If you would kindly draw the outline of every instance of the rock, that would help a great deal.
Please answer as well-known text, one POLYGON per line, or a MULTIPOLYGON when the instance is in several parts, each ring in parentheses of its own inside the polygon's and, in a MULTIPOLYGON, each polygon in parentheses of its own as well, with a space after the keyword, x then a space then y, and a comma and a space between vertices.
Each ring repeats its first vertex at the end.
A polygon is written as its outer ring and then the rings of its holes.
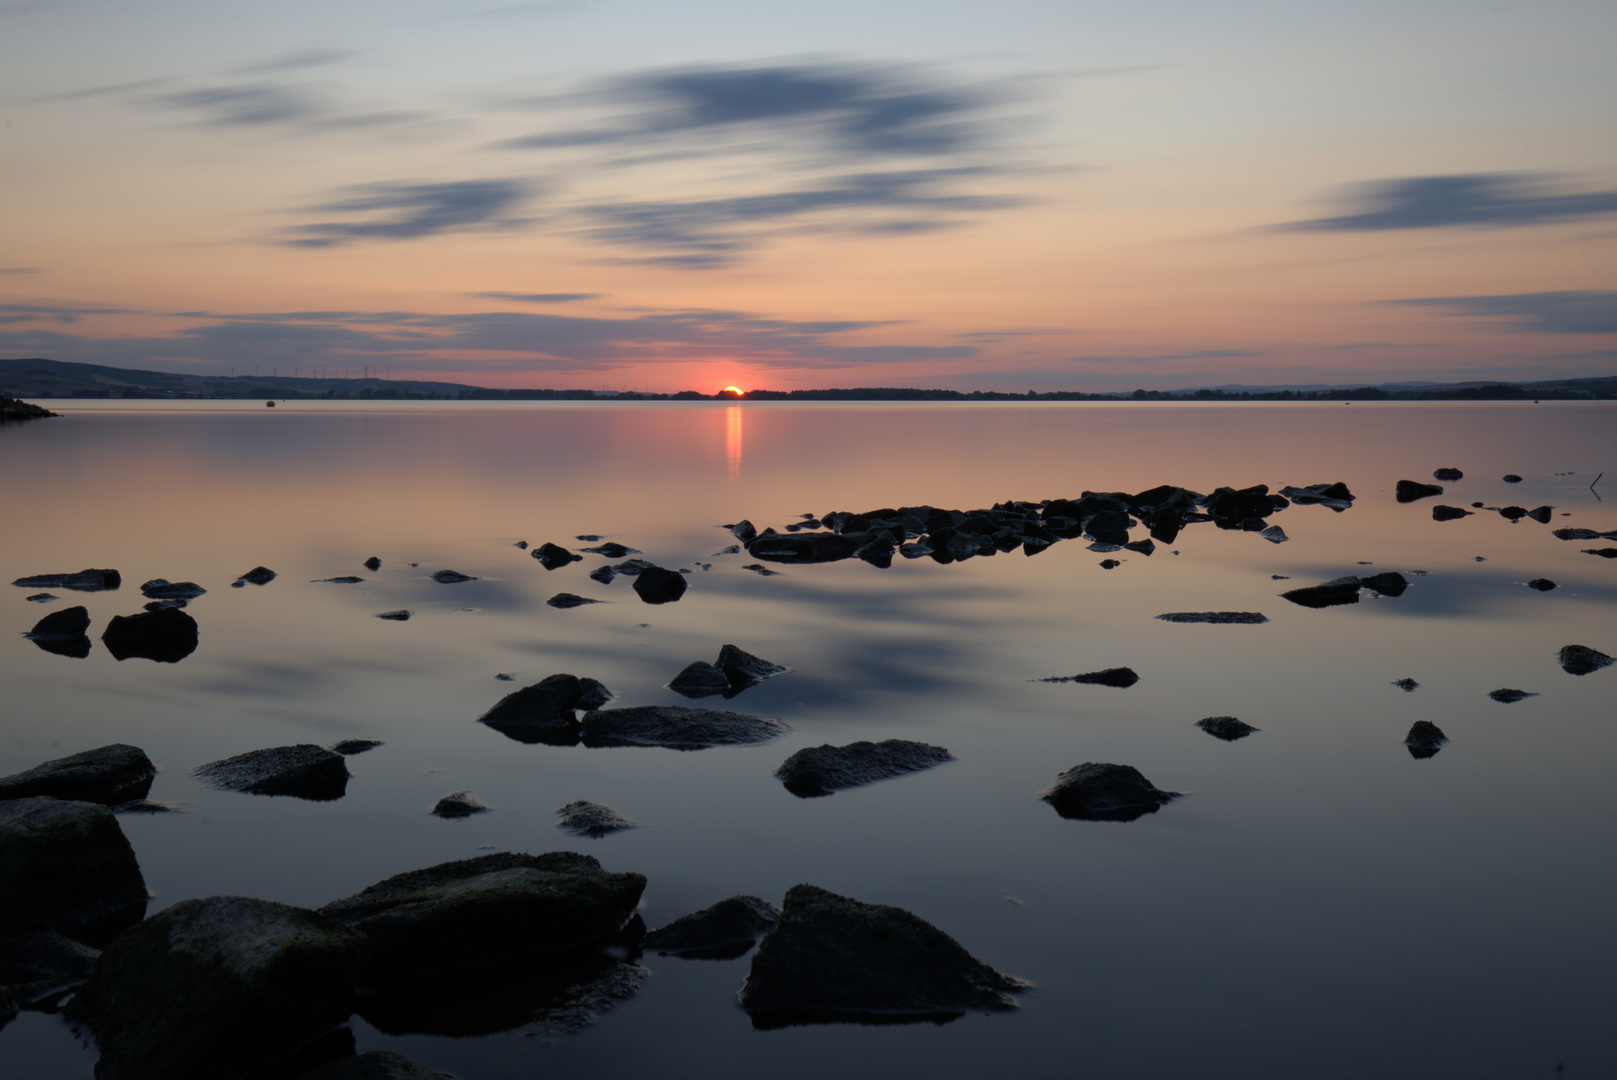
POLYGON ((373 556, 366 559, 362 565, 369 570, 373 572, 378 571, 382 565, 382 561, 379 557, 373 556))
POLYGON ((1563 670, 1570 674, 1581 676, 1611 665, 1615 662, 1613 657, 1586 646, 1573 644, 1563 647, 1558 653, 1558 660, 1563 670))
POLYGON ((188 601, 183 599, 166 599, 150 601, 142 606, 147 613, 166 609, 181 609, 188 606, 188 601))
POLYGON ((1165 613, 1155 617, 1160 620, 1176 623, 1249 624, 1259 624, 1268 622, 1267 617, 1259 613, 1226 611, 1211 611, 1207 612, 1187 612, 1165 613))
POLYGON ((478 722, 502 729, 513 726, 535 726, 571 729, 578 723, 574 712, 585 689, 582 681, 572 674, 560 673, 549 676, 537 683, 508 694, 479 718, 478 722))
POLYGON ((539 561, 547 571, 554 570, 576 561, 582 561, 582 556, 574 553, 554 543, 547 542, 531 552, 532 557, 539 561))
POLYGON ((166 579, 156 578, 143 583, 141 590, 142 594, 151 599, 160 600, 189 600, 205 594, 207 590, 193 582, 171 582, 166 579))
POLYGON ((119 804, 111 807, 115 814, 150 814, 183 813, 183 804, 172 803, 146 799, 141 799, 119 804))
POLYGON ((1607 547, 1599 549, 1584 549, 1583 553, 1590 554, 1609 559, 1617 558, 1617 547, 1607 547))
POLYGON ((1434 724, 1428 721, 1417 721, 1411 727, 1404 742, 1410 753, 1415 759, 1427 759, 1435 755, 1447 739, 1443 732, 1434 724))
POLYGON ((343 755, 313 744, 298 744, 253 751, 204 764, 193 769, 191 773, 218 788, 262 795, 289 795, 313 801, 328 801, 343 797, 349 776, 343 755))
POLYGON ((551 954, 615 934, 630 920, 646 882, 641 874, 604 872, 596 859, 567 851, 537 856, 518 853, 496 853, 397 875, 319 909, 322 914, 369 936, 376 947, 364 978, 374 983, 435 972, 551 954))
POLYGON ((1111 559, 1105 559, 1100 562, 1099 566, 1104 569, 1111 570, 1123 564, 1119 560, 1111 559))
POLYGON ((927 769, 955 759, 955 755, 943 748, 906 740, 890 739, 877 743, 858 741, 839 748, 828 744, 797 750, 773 774, 794 794, 804 797, 828 795, 834 791, 863 785, 927 769))
POLYGON ((1519 475, 1515 474, 1505 474, 1502 478, 1503 481, 1509 483, 1521 483, 1523 478, 1519 475))
POLYGON ((377 614, 376 618, 392 621, 408 621, 414 614, 410 609, 396 609, 389 611, 377 614))
POLYGON ((486 812, 493 809, 471 795, 469 791, 461 790, 450 794, 438 800, 430 812, 433 815, 445 818, 464 818, 479 813, 486 812))
POLYGON ((341 755, 350 756, 366 752, 386 744, 382 740, 358 738, 342 740, 332 743, 327 748, 341 755))
POLYGON ((47 603, 60 598, 50 593, 41 592, 27 596, 25 600, 29 602, 40 603, 47 603))
POLYGON ((725 674, 735 692, 757 683, 792 670, 788 667, 765 660, 747 652, 732 644, 724 644, 721 648, 715 666, 725 674))
POLYGON ((1036 681, 1045 682, 1073 682, 1104 685, 1120 688, 1127 688, 1139 681, 1139 676, 1129 667, 1116 667, 1094 672, 1078 675, 1045 678, 1036 681))
POLYGON ((46 574, 16 579, 12 584, 19 587, 40 588, 59 588, 88 592, 118 589, 121 585, 121 576, 116 569, 87 569, 73 574, 46 574))
POLYGON ((1609 534, 1581 527, 1567 527, 1551 531, 1552 535, 1564 541, 1606 538, 1609 534))
POLYGON ((717 552, 713 553, 713 557, 717 557, 727 555, 741 553, 742 549, 739 545, 730 545, 717 552))
POLYGON ((1406 677, 1394 681, 1390 684, 1398 687, 1406 692, 1411 692, 1418 688, 1420 684, 1412 678, 1406 677))
POLYGON ((616 699, 617 695, 612 692, 601 683, 593 678, 584 677, 579 680, 581 691, 580 695, 573 707, 579 710, 587 710, 596 709, 609 702, 616 699))
POLYGON ((1200 727, 1209 734, 1224 741, 1236 741, 1260 730, 1234 717, 1221 716, 1206 718, 1196 722, 1196 726, 1200 727))
POLYGON ((1332 484, 1317 484, 1304 487, 1282 487, 1280 495, 1299 505, 1316 504, 1325 505, 1335 511, 1339 512, 1350 507, 1355 497, 1344 483, 1339 482, 1332 484))
POLYGON ((1502 688, 1489 692, 1488 696, 1499 703, 1513 703, 1534 696, 1538 696, 1536 692, 1528 692, 1512 688, 1502 688))
POLYGON ((1134 767, 1104 763, 1084 763, 1058 775, 1057 782, 1039 796, 1053 805, 1062 817, 1089 820, 1132 821, 1145 814, 1154 813, 1178 794, 1157 789, 1134 767))
POLYGON ((1528 512, 1525 508, 1518 506, 1509 506, 1498 509, 1498 512, 1501 516, 1513 522, 1527 516, 1528 512))
POLYGON ((432 580, 441 584, 459 583, 469 581, 479 580, 477 577, 466 575, 456 571, 447 569, 442 569, 431 574, 432 580))
POLYGON ((60 415, 35 404, 0 395, 0 422, 45 418, 59 418, 60 415))
POLYGON ((201 1080, 238 1075, 292 1052, 350 1015, 355 980, 369 948, 364 936, 307 910, 265 900, 220 896, 178 902, 127 932, 107 946, 73 1006, 92 1026, 102 1055, 96 1073, 107 1080, 201 1080))
POLYGON ((1289 538, 1281 527, 1277 525, 1273 525, 1261 530, 1258 534, 1264 539, 1276 544, 1286 542, 1289 538))
POLYGON ((728 529, 735 538, 745 543, 751 541, 757 534, 756 529, 750 521, 744 519, 739 522, 728 526, 722 526, 728 529))
POLYGON ((1362 578, 1359 583, 1361 587, 1366 588, 1382 596, 1395 597, 1401 596, 1408 588, 1409 582, 1399 573, 1388 571, 1362 578))
POLYGON ((0 998, 9 995, 15 1002, 26 1005, 87 979, 99 954, 95 949, 48 930, 37 930, 0 938, 0 998))
POLYGON ((1347 575, 1316 585, 1290 590, 1281 594, 1283 598, 1299 605, 1316 609, 1359 602, 1360 579, 1354 575, 1347 575))
POLYGON ((730 689, 730 680, 724 672, 715 666, 702 661, 694 661, 682 669, 666 687, 689 698, 700 698, 720 694, 730 689))
POLYGON ((581 606, 604 602, 598 600, 584 597, 571 593, 563 592, 557 594, 546 601, 546 605, 560 609, 569 609, 581 606))
POLYGON ((1546 506, 1540 506, 1528 511, 1525 516, 1541 524, 1548 524, 1553 516, 1554 507, 1545 505, 1546 506))
POLYGON ((0 800, 42 796, 71 801, 93 802, 109 806, 143 798, 148 794, 156 769, 144 752, 134 746, 118 743, 48 761, 26 771, 0 778, 0 800))
POLYGON ((649 569, 653 568, 655 564, 643 559, 631 558, 609 567, 614 576, 635 576, 649 569))
POLYGON ((1029 984, 998 972, 977 960, 947 934, 909 912, 895 907, 864 903, 801 883, 788 891, 779 920, 761 941, 738 999, 759 1028, 798 1023, 858 1020, 862 1016, 937 1018, 970 1010, 994 1011, 1016 1007, 1010 995, 1029 984))
POLYGON ((50 613, 36 623, 26 636, 32 639, 74 639, 84 637, 91 621, 86 606, 75 606, 50 613))
POLYGON ((239 576, 236 584, 246 583, 261 586, 268 583, 277 577, 277 573, 261 565, 239 576))
POLYGON ((583 717, 580 733, 586 744, 601 746, 658 746, 684 750, 695 750, 724 745, 749 745, 770 741, 789 730, 786 725, 775 719, 722 711, 680 706, 642 706, 628 708, 592 710, 583 717))
POLYGON ((575 801, 555 810, 559 816, 558 827, 578 835, 597 838, 619 830, 638 827, 638 823, 629 820, 610 807, 586 801, 575 801))
POLYGON ((780 562, 819 563, 842 560, 853 556, 867 541, 865 534, 815 533, 792 535, 766 534, 758 536, 746 545, 748 554, 757 559, 780 562))
POLYGON ((643 942, 644 947, 685 958, 714 959, 732 959, 744 954, 758 939, 777 924, 781 914, 773 905, 756 896, 738 895, 726 899, 705 909, 682 916, 662 927, 647 934, 643 942))
POLYGON ((303 1075, 299 1080, 453 1080, 448 1075, 429 1070, 396 1053, 389 1051, 371 1051, 364 1054, 345 1057, 327 1063, 303 1075))
POLYGON ((97 803, 33 796, 0 801, 0 930, 9 935, 34 930, 52 930, 70 937, 93 941, 142 918, 148 892, 133 852, 110 809, 97 803))
POLYGON ((587 547, 579 550, 615 559, 620 559, 628 555, 642 554, 637 550, 615 542, 607 542, 595 547, 587 547))
POLYGON ((575 536, 575 539, 581 542, 592 543, 600 541, 604 539, 602 536, 594 534, 580 534, 575 536))
POLYGON ((683 575, 657 566, 652 566, 642 571, 636 578, 633 587, 642 601, 648 604, 661 604, 678 601, 687 589, 687 583, 683 575))
POLYGON ((604 584, 610 584, 616 576, 616 571, 610 566, 601 566, 590 572, 588 576, 593 580, 597 581, 604 584))
POLYGON ((750 564, 742 567, 741 569, 751 571, 765 577, 770 576, 776 576, 782 573, 782 572, 765 567, 760 564, 750 564))
POLYGON ((1439 504, 1432 507, 1432 517, 1434 521, 1446 521, 1455 520, 1471 515, 1471 511, 1462 508, 1439 504))
POLYGON ((1419 499, 1443 494, 1444 490, 1440 485, 1428 484, 1407 480, 1398 480, 1396 487, 1396 500, 1401 503, 1408 503, 1419 499))
POLYGON ((1549 579, 1543 578, 1538 578, 1527 582, 1527 586, 1537 591, 1543 592, 1552 590, 1557 587, 1556 583, 1549 579))
POLYGON ((198 626, 195 620, 182 610, 170 608, 128 616, 114 616, 100 638, 116 660, 143 658, 159 662, 176 663, 195 651, 198 643, 198 626))
POLYGON ((530 547, 526 540, 520 540, 511 545, 521 550, 526 550, 530 547))
POLYGON ((363 582, 365 579, 361 577, 350 575, 338 576, 325 579, 313 579, 310 583, 325 583, 354 584, 363 582))
POLYGON ((1463 478, 1462 471, 1456 468, 1451 468, 1445 467, 1436 469, 1433 473, 1434 479, 1446 481, 1457 481, 1463 478))

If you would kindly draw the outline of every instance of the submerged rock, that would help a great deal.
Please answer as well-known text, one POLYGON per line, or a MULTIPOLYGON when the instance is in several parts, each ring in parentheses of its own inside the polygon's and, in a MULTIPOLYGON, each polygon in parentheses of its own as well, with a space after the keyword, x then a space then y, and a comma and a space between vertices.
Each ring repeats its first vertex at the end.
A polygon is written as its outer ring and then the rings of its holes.
POLYGON ((782 572, 765 567, 760 564, 749 564, 740 568, 756 573, 760 576, 779 576, 782 572))
POLYGON ((1617 558, 1617 547, 1608 547, 1597 549, 1583 549, 1583 553, 1595 555, 1603 558, 1612 559, 1617 558))
POLYGON ((1573 540, 1596 539, 1617 535, 1617 533, 1603 533, 1595 530, 1579 527, 1566 527, 1552 531, 1552 535, 1564 541, 1573 540))
POLYGON ((1273 525, 1263 529, 1258 533, 1262 538, 1276 544, 1282 543, 1290 540, 1280 525, 1273 525))
POLYGON ((1159 614, 1156 619, 1176 623, 1248 624, 1259 624, 1268 622, 1267 617, 1259 613, 1227 611, 1211 611, 1207 612, 1182 612, 1159 614))
POLYGON ((134 746, 118 743, 48 761, 28 770, 0 778, 0 800, 44 796, 62 800, 92 802, 110 806, 143 798, 148 794, 156 769, 144 752, 134 746))
POLYGON ((464 818, 476 814, 490 811, 492 808, 471 795, 469 791, 461 790, 450 794, 438 800, 430 812, 433 815, 445 818, 464 818))
POLYGON ((1040 795, 1042 799, 1051 803, 1062 817, 1089 820, 1132 821, 1145 814, 1155 812, 1179 793, 1158 790, 1134 767, 1105 763, 1083 763, 1058 775, 1057 782, 1040 795))
POLYGON ((368 751, 386 744, 382 740, 358 738, 342 740, 331 744, 326 748, 345 756, 351 756, 368 751))
POLYGON ((614 934, 630 920, 646 883, 641 874, 605 872, 594 858, 565 851, 536 856, 518 853, 496 853, 397 875, 320 909, 321 913, 370 937, 376 948, 364 977, 374 982, 554 953, 614 934))
POLYGON ((1463 478, 1463 472, 1456 468, 1451 468, 1445 467, 1436 469, 1432 474, 1435 479, 1447 481, 1457 481, 1463 478))
POLYGON ((477 577, 468 575, 449 569, 441 569, 430 575, 433 581, 445 584, 479 580, 477 577))
POLYGON ((808 797, 828 795, 837 790, 855 787, 927 769, 956 759, 954 755, 944 748, 907 740, 890 739, 877 743, 858 741, 839 748, 828 744, 797 750, 773 773, 795 796, 808 797))
POLYGON ((997 1011, 1017 1006, 1011 995, 1029 984, 998 972, 975 959, 954 939, 908 911, 895 907, 865 903, 801 883, 788 891, 778 922, 761 941, 738 999, 759 1028, 798 1023, 856 1021, 862 1016, 937 1018, 970 1010, 997 1011))
POLYGON ((1432 507, 1432 517, 1434 521, 1446 521, 1455 520, 1471 515, 1471 511, 1462 508, 1439 504, 1432 507))
POLYGON ((633 588, 642 601, 648 604, 660 604, 678 601, 688 587, 685 577, 676 572, 654 565, 642 570, 636 577, 633 588))
POLYGON ((786 725, 775 719, 723 711, 679 706, 641 706, 625 708, 592 710, 583 717, 580 733, 587 744, 603 746, 657 746, 685 750, 695 750, 724 745, 749 745, 770 741, 789 730, 786 725))
POLYGON ((554 543, 547 542, 531 552, 532 557, 539 561, 547 571, 554 570, 576 561, 582 561, 582 556, 574 553, 554 543))
POLYGON ((1323 504, 1339 512, 1351 506, 1355 497, 1343 482, 1338 482, 1331 484, 1317 484, 1304 487, 1282 487, 1280 495, 1299 505, 1314 504, 1323 504))
POLYGON ((781 911, 757 896, 737 894, 707 908, 680 917, 646 935, 642 944, 663 954, 695 959, 732 959, 742 955, 779 921, 781 911))
POLYGON ((597 838, 620 830, 638 827, 638 823, 625 818, 611 807, 582 800, 569 803, 557 809, 559 827, 576 835, 597 838))
POLYGON ((239 587, 244 583, 259 586, 265 585, 279 576, 273 571, 264 566, 260 565, 240 576, 234 584, 239 587))
POLYGON ((1554 507, 1545 505, 1527 511, 1527 517, 1541 524, 1548 524, 1552 518, 1554 507))
POLYGON ((608 558, 620 559, 626 556, 642 554, 637 550, 618 543, 610 541, 595 547, 587 547, 579 550, 604 556, 608 558))
POLYGON ((1443 494, 1444 490, 1442 486, 1406 480, 1399 480, 1396 485, 1395 496, 1398 502, 1405 503, 1415 501, 1419 499, 1443 494))
POLYGON ((61 588, 77 591, 92 591, 115 590, 121 586, 121 575, 116 569, 87 569, 76 573, 48 574, 19 578, 12 582, 14 586, 33 588, 61 588))
POLYGON ((313 801, 328 801, 342 797, 349 777, 344 755, 313 744, 298 744, 253 751, 204 764, 192 770, 193 774, 218 788, 262 795, 289 795, 313 801))
POLYGON ((359 576, 347 575, 321 579, 313 579, 310 583, 327 583, 350 584, 362 583, 365 579, 359 576))
POLYGON ((1387 571, 1360 579, 1359 583, 1361 587, 1366 588, 1382 596, 1391 597, 1399 597, 1407 590, 1409 583, 1402 575, 1396 572, 1387 571))
POLYGON ((141 591, 144 596, 157 600, 189 600, 205 594, 207 590, 193 582, 171 582, 166 579, 156 578, 142 584, 141 591))
POLYGON ((166 663, 176 663, 195 651, 198 643, 198 626, 194 618, 178 608, 166 608, 129 616, 114 616, 100 638, 116 660, 143 658, 166 663))
POLYGON ((1504 474, 1501 479, 1505 482, 1510 483, 1521 483, 1523 478, 1519 475, 1515 474, 1504 474))
POLYGON ((1558 660, 1563 670, 1570 674, 1581 676, 1611 665, 1615 662, 1613 657, 1586 646, 1573 644, 1563 647, 1558 653, 1558 660))
POLYGON ((1499 703, 1513 703, 1534 696, 1538 696, 1537 692, 1527 692, 1519 689, 1509 688, 1501 688, 1490 692, 1488 696, 1499 703))
POLYGON ((397 609, 395 610, 379 613, 376 617, 382 619, 392 621, 408 621, 414 614, 410 609, 397 609))
POLYGON ((1200 727, 1209 734, 1224 741, 1236 741, 1260 730, 1234 717, 1222 716, 1205 718, 1194 725, 1200 727))
POLYGON ((819 563, 842 560, 853 556, 869 539, 863 534, 816 533, 791 535, 765 534, 758 536, 746 545, 748 554, 760 560, 784 562, 819 563))
POLYGON ((1528 587, 1541 592, 1553 590, 1557 587, 1555 582, 1546 578, 1537 578, 1526 583, 1528 587))
POLYGON ((265 900, 220 896, 177 902, 110 943, 75 1000, 74 1009, 90 1023, 102 1056, 96 1074, 106 1080, 201 1080, 238 1075, 290 1053, 342 1021, 351 1013, 354 983, 369 947, 364 936, 307 910, 265 900))
POLYGON ((135 855, 110 809, 98 803, 32 796, 0 800, 0 933, 11 934, 35 930, 52 930, 67 936, 93 941, 142 918, 148 895, 135 855))
POLYGON ((1447 739, 1443 732, 1434 724, 1428 721, 1417 721, 1411 727, 1404 742, 1410 753, 1415 759, 1427 759, 1435 755, 1447 739))
POLYGON ((40 603, 48 603, 59 598, 53 594, 42 592, 26 596, 25 600, 29 602, 40 603))
POLYGON ((604 602, 599 600, 584 597, 563 591, 545 601, 546 605, 560 609, 567 609, 604 602))
POLYGON ((1130 687, 1139 681, 1139 676, 1129 667, 1115 667, 1100 671, 1077 675, 1045 678, 1036 681, 1047 682, 1073 682, 1103 685, 1120 688, 1130 687))

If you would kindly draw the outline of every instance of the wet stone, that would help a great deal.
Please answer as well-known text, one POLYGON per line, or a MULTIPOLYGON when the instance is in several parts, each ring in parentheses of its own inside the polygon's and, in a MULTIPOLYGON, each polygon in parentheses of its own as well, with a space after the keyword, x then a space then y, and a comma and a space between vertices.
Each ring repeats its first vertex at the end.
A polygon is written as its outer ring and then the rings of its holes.
POLYGON ((1527 692, 1519 689, 1509 688, 1502 688, 1489 692, 1488 696, 1497 702, 1504 703, 1513 703, 1534 696, 1538 696, 1537 692, 1527 692))
POLYGON ((36 930, 31 932, 0 937, 0 995, 8 994, 17 1002, 25 1005, 79 982, 89 976, 99 952, 95 949, 49 930, 36 930))
POLYGON ((166 599, 151 601, 142 606, 146 612, 153 612, 168 609, 182 609, 188 606, 188 601, 183 599, 166 599))
POLYGON ((768 568, 760 564, 750 564, 742 567, 742 569, 754 572, 764 577, 771 576, 777 576, 783 572, 768 568))
POLYGON ((61 588, 77 591, 98 591, 118 589, 121 585, 121 575, 116 569, 86 569, 76 573, 48 574, 19 578, 11 583, 16 586, 34 588, 61 588))
POLYGON ((506 695, 483 715, 478 722, 497 727, 504 725, 533 725, 555 727, 572 727, 576 722, 574 711, 585 690, 583 682, 571 674, 559 673, 547 677, 539 682, 506 695))
POLYGON ((356 738, 343 740, 329 744, 328 749, 345 756, 360 754, 384 745, 384 741, 375 739, 356 738))
POLYGON ((170 608, 128 616, 115 616, 103 632, 101 640, 116 659, 144 658, 160 662, 175 663, 194 652, 198 643, 198 625, 192 617, 181 610, 170 608))
POLYGON ((1149 813, 1154 813, 1178 794, 1157 789, 1134 767, 1107 763, 1084 763, 1058 775, 1056 783, 1039 796, 1051 803, 1062 817, 1089 820, 1131 821, 1149 813))
POLYGON ((1455 520, 1471 515, 1471 511, 1458 507, 1439 504, 1432 507, 1432 517, 1434 521, 1446 521, 1455 520))
POLYGON ((722 646, 715 664, 725 675, 734 689, 740 689, 791 671, 789 667, 762 659, 728 642, 722 646))
POLYGON ((582 560, 582 556, 574 553, 554 543, 547 542, 531 552, 532 557, 539 561, 547 571, 557 569, 573 562, 582 560))
POLYGON ((1115 667, 1094 672, 1076 675, 1044 678, 1036 681, 1045 682, 1074 682, 1124 688, 1130 687, 1139 681, 1139 676, 1129 667, 1115 667))
POLYGON ((469 791, 463 790, 451 793, 438 800, 430 811, 432 815, 444 818, 464 818, 475 814, 489 812, 492 808, 471 795, 469 791))
POLYGON ((1118 560, 1112 559, 1105 559, 1098 564, 1102 569, 1111 570, 1123 564, 1118 560))
POLYGON ((408 621, 414 614, 410 609, 397 609, 377 614, 376 618, 392 621, 408 621))
POLYGON ((1419 499, 1443 494, 1444 490, 1440 485, 1428 484, 1407 480, 1399 480, 1396 485, 1395 496, 1398 502, 1405 503, 1415 501, 1419 499))
POLYGON ((1563 670, 1570 674, 1581 676, 1611 665, 1615 662, 1613 657, 1590 647, 1575 644, 1563 647, 1558 654, 1558 660, 1563 670))
POLYGON ((361 577, 350 575, 345 575, 322 579, 313 579, 310 583, 326 583, 349 584, 355 584, 363 582, 365 579, 361 577))
POLYGON ((571 593, 561 592, 545 601, 546 605, 560 609, 567 609, 604 602, 598 600, 584 597, 571 593))
POLYGON ((38 603, 47 603, 58 599, 58 597, 49 593, 42 592, 27 596, 25 600, 29 602, 38 603))
POLYGON ((289 795, 315 801, 329 801, 343 796, 349 775, 343 754, 312 744, 296 745, 258 750, 204 764, 192 770, 193 774, 218 788, 262 795, 289 795))
POLYGON ((4 915, 0 933, 11 934, 34 930, 53 930, 73 938, 94 941, 141 918, 147 901, 147 890, 132 849, 110 809, 98 803, 32 796, 0 800, 0 915, 4 915))
POLYGON ((771 741, 789 730, 786 725, 775 719, 723 711, 679 706, 642 706, 628 708, 592 710, 583 717, 580 733, 587 745, 654 746, 685 750, 695 750, 728 745, 750 745, 771 741))
POLYGON ((49 613, 38 621, 26 636, 32 639, 75 639, 85 637, 91 621, 87 608, 83 606, 74 606, 49 613))
POLYGON ((373 572, 380 570, 382 563, 379 557, 373 556, 366 559, 362 565, 369 570, 373 572))
POLYGON ((600 555, 608 558, 619 559, 629 555, 639 555, 640 551, 615 542, 607 542, 598 546, 584 548, 579 550, 600 555))
POLYGON ((1617 558, 1617 547, 1608 547, 1596 549, 1583 549, 1583 553, 1595 555, 1602 558, 1611 559, 1617 558))
POLYGON ((63 800, 92 802, 110 806, 142 798, 148 794, 156 769, 145 753, 137 747, 117 743, 51 760, 23 772, 0 778, 0 800, 42 796, 63 800))
POLYGON ((1234 717, 1222 716, 1205 718, 1194 725, 1200 727, 1209 734, 1221 740, 1233 742, 1260 730, 1234 717))
POLYGON ((651 566, 641 571, 636 577, 633 588, 642 601, 648 604, 662 604, 677 601, 682 597, 688 587, 685 577, 677 572, 656 566, 651 566))
POLYGON ((764 934, 779 922, 780 910, 757 896, 739 895, 730 897, 707 908, 682 916, 647 934, 643 942, 645 948, 686 958, 701 959, 731 959, 742 955, 764 934))
POLYGON ((235 584, 239 586, 244 583, 259 586, 267 584, 278 576, 275 572, 261 565, 245 573, 238 578, 235 584))
POLYGON ((773 773, 792 793, 804 797, 827 795, 834 791, 863 785, 924 770, 954 760, 955 756, 944 748, 907 740, 890 739, 877 743, 861 741, 838 747, 829 744, 797 750, 773 773))
POLYGON ((1417 721, 1411 727, 1404 742, 1411 755, 1418 760, 1427 759, 1435 755, 1447 740, 1445 734, 1434 724, 1428 721, 1417 721))
POLYGON ((1382 596, 1391 597, 1401 596, 1408 588, 1409 582, 1400 573, 1388 571, 1373 575, 1360 579, 1359 583, 1361 587, 1366 588, 1382 596))
POLYGON ((1183 612, 1167 613, 1156 616, 1159 620, 1176 623, 1247 624, 1261 624, 1270 621, 1261 613, 1226 611, 1210 611, 1208 612, 1183 612))
POLYGON ((1273 543, 1278 544, 1290 540, 1280 525, 1273 525, 1265 528, 1259 532, 1260 537, 1273 543))
POLYGON ((441 569, 431 575, 432 580, 442 584, 458 583, 476 580, 479 578, 448 569, 441 569))
POLYGON ((1457 468, 1446 467, 1436 469, 1432 474, 1434 479, 1446 481, 1457 481, 1463 478, 1463 472, 1457 468))
POLYGON ((598 838, 620 830, 638 827, 638 823, 625 818, 611 807, 580 800, 565 805, 557 809, 559 827, 576 835, 598 838))
POLYGON ((1538 578, 1526 582, 1527 586, 1537 591, 1544 592, 1555 589, 1558 585, 1553 581, 1546 578, 1538 578))
POLYGON ((1420 684, 1413 678, 1406 677, 1393 681, 1391 684, 1406 692, 1411 692, 1418 688, 1420 684))
POLYGON ((689 698, 699 698, 721 694, 730 688, 730 680, 724 672, 715 666, 703 661, 694 661, 683 668, 666 687, 689 698))

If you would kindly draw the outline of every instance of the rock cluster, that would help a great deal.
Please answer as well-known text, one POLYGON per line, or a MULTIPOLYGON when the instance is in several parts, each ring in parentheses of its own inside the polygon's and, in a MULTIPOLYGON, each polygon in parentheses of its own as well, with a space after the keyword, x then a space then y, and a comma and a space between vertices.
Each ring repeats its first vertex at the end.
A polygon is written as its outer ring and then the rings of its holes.
POLYGON ((732 644, 724 644, 714 664, 696 660, 688 665, 670 681, 667 687, 689 698, 699 698, 721 694, 728 699, 764 680, 791 671, 788 667, 765 660, 747 652, 732 644))

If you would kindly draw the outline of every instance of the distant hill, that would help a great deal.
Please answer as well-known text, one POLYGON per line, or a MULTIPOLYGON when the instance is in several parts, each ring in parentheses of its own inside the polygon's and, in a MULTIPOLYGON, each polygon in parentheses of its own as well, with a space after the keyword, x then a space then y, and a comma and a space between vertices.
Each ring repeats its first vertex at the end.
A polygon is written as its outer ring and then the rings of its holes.
POLYGON ((251 399, 339 396, 385 396, 459 397, 462 391, 476 392, 482 388, 453 383, 378 379, 301 378, 264 376, 213 376, 137 370, 35 358, 31 359, 0 359, 0 392, 16 397, 246 398, 251 399))

